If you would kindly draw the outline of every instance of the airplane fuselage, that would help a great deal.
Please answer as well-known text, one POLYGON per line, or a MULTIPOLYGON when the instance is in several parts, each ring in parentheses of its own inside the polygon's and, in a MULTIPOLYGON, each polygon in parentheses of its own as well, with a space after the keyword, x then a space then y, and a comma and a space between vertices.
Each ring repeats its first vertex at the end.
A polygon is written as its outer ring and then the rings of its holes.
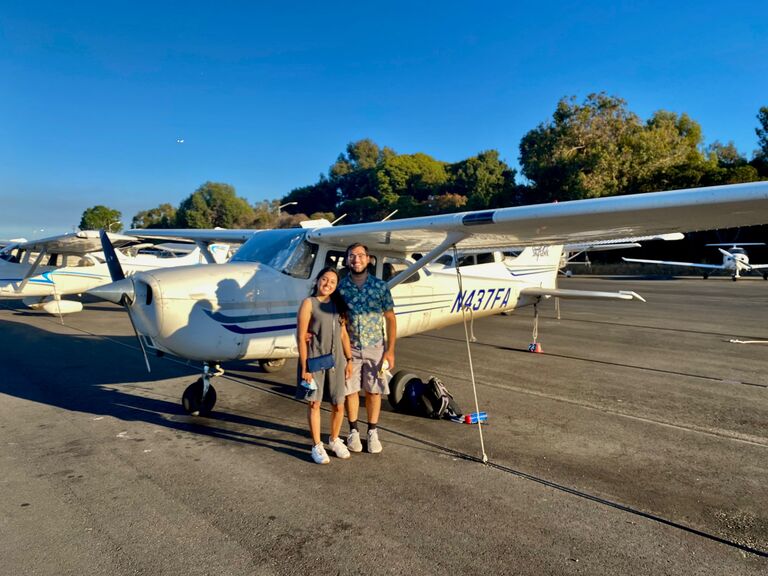
MULTIPOLYGON (((343 256, 320 246, 310 273, 306 268, 299 279, 262 263, 234 261, 224 265, 158 270, 136 274, 133 279, 135 293, 130 310, 137 328, 156 349, 193 360, 220 362, 241 359, 278 359, 298 356, 295 338, 296 315, 300 302, 309 295, 313 280, 319 270, 331 260, 343 256)), ((560 247, 527 248, 516 260, 516 265, 494 262, 461 268, 461 288, 455 268, 423 269, 407 280, 393 288, 398 338, 461 322, 465 314, 480 318, 532 303, 537 299, 519 294, 524 287, 555 287, 560 247)), ((399 259, 384 252, 370 251, 377 261, 376 274, 387 279, 386 262, 399 259)))

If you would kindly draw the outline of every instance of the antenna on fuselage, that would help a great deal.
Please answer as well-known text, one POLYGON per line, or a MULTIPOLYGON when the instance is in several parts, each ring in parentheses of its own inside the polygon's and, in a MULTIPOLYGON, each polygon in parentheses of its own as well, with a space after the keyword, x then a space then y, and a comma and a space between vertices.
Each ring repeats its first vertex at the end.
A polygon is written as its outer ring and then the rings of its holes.
POLYGON ((388 220, 393 216, 399 211, 399 209, 395 209, 394 211, 389 214, 381 220, 383 222, 388 220))

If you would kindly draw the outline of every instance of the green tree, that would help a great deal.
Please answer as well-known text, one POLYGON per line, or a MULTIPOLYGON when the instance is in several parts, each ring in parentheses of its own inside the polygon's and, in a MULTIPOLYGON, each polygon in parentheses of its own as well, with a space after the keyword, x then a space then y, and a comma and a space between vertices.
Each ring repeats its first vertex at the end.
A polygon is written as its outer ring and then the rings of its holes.
POLYGON ((254 219, 253 209, 245 199, 236 196, 235 189, 231 185, 222 183, 206 182, 181 203, 177 211, 177 226, 184 228, 212 228, 216 227, 231 228, 236 228, 249 225, 254 219))
POLYGON ((83 212, 79 226, 81 230, 93 230, 104 229, 111 232, 122 232, 123 226, 120 221, 121 217, 121 212, 102 205, 97 205, 87 209, 83 212))
POLYGON ((376 171, 376 185, 382 199, 386 205, 392 206, 396 205, 398 197, 404 195, 411 196, 417 201, 424 201, 431 195, 438 193, 448 180, 448 174, 446 168, 446 163, 438 161, 423 152, 414 154, 393 156, 383 161, 376 171))
POLYGON ((768 178, 768 107, 761 107, 757 116, 760 126, 754 130, 758 138, 758 144, 759 148, 755 151, 753 159, 750 163, 762 178, 768 178))
POLYGON ((482 209, 490 206, 494 198, 501 194, 508 184, 514 185, 514 173, 507 164, 500 160, 498 150, 488 150, 466 160, 450 165, 449 170, 453 175, 450 185, 451 192, 467 197, 469 209, 482 209))
POLYGON ((716 157, 709 157, 701 152, 702 134, 700 125, 685 114, 678 115, 668 111, 656 111, 640 131, 636 132, 631 142, 631 161, 628 171, 625 193, 647 192, 701 185, 705 183, 706 177, 717 165, 716 157))
POLYGON ((447 193, 439 195, 435 195, 428 198, 427 207, 429 213, 436 214, 457 212, 463 210, 467 204, 468 198, 462 194, 454 193, 447 193))
POLYGON ((758 147, 759 145, 758 155, 764 159, 768 160, 768 105, 760 108, 759 112, 757 117, 760 125, 755 131, 758 138, 758 147))
POLYGON ((560 100, 550 122, 542 124, 524 136, 520 144, 520 162, 523 175, 533 183, 542 201, 587 198, 617 194, 624 189, 626 169, 631 151, 629 145, 633 137, 641 128, 640 119, 626 109, 626 102, 619 98, 600 93, 589 95, 583 104, 577 104, 574 98, 560 100))
POLYGON ((173 228, 176 224, 176 210, 170 203, 164 203, 152 209, 141 211, 133 217, 131 227, 136 228, 144 229, 173 228))
POLYGON ((746 158, 740 154, 732 141, 725 145, 716 140, 706 148, 707 153, 719 166, 728 167, 742 166, 747 164, 746 158))

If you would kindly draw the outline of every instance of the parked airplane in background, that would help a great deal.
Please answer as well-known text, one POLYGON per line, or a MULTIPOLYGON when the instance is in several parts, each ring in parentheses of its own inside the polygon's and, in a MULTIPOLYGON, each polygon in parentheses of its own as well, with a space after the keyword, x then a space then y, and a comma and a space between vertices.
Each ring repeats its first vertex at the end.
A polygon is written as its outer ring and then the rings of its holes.
MULTIPOLYGON (((298 355, 295 339, 296 311, 319 270, 328 264, 343 268, 346 247, 356 241, 367 245, 375 262, 375 273, 383 277, 387 266, 398 322, 398 338, 531 304, 548 295, 637 299, 634 293, 598 293, 559 289, 555 286, 563 243, 590 242, 621 237, 768 223, 768 182, 632 195, 413 218, 343 226, 261 231, 246 242, 227 264, 215 267, 189 267, 141 272, 125 279, 104 234, 104 249, 114 282, 90 291, 95 295, 124 305, 137 332, 153 349, 203 363, 202 377, 186 389, 181 400, 186 411, 193 414, 210 412, 217 398, 210 379, 221 371, 219 363, 234 360, 280 361, 298 355), (518 275, 512 276, 506 263, 495 262, 467 268, 426 268, 448 250, 476 250, 503 246, 525 246, 517 258, 518 275), (421 254, 416 261, 410 255, 421 254)), ((402 370, 395 375, 392 386, 396 391, 406 376, 402 370)), ((204 231, 183 231, 193 238, 206 239, 204 231)))
MULTIPOLYGON (((74 313, 82 310, 82 302, 62 299, 64 295, 81 294, 91 288, 111 281, 97 231, 82 231, 36 240, 10 243, 0 250, 0 299, 22 299, 27 306, 54 314, 74 313)), ((207 261, 225 262, 229 255, 229 246, 225 244, 213 244, 209 248, 192 245, 146 243, 134 236, 110 234, 110 238, 118 248, 118 257, 129 274, 149 269, 195 264, 207 261)))
POLYGON ((560 267, 562 273, 569 278, 572 274, 572 271, 566 267, 572 265, 583 265, 587 267, 591 266, 588 256, 589 252, 625 249, 632 248, 637 248, 641 246, 640 242, 659 240, 669 241, 680 240, 684 238, 684 234, 680 233, 658 234, 657 235, 632 237, 585 243, 574 243, 565 245, 563 253, 563 257, 560 267), (586 260, 580 261, 575 259, 583 254, 586 260))
MULTIPOLYGON (((704 280, 708 278, 712 270, 722 270, 731 272, 732 280, 736 281, 744 271, 751 272, 755 270, 759 270, 768 269, 768 264, 750 264, 749 259, 743 246, 761 246, 765 243, 718 243, 716 244, 707 244, 707 246, 717 247, 722 254, 723 258, 722 264, 691 263, 687 262, 667 261, 623 258, 624 261, 629 262, 674 266, 699 268, 704 270, 703 275, 704 280), (722 249, 723 246, 730 247, 728 250, 722 249)), ((761 273, 764 280, 768 280, 768 270, 761 273)))

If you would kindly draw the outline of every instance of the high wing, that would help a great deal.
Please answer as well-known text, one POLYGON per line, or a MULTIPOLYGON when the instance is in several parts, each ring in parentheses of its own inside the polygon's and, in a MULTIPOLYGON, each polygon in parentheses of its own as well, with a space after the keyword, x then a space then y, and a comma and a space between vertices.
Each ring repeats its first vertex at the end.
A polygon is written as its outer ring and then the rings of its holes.
POLYGON ((688 262, 666 261, 656 260, 636 259, 623 257, 622 259, 627 262, 632 262, 650 264, 666 265, 673 266, 692 267, 717 270, 722 270, 726 268, 721 264, 690 263, 688 262))
MULTIPOLYGON (((16 245, 20 248, 29 250, 33 252, 49 252, 54 251, 67 254, 82 255, 102 250, 98 231, 86 230, 48 237, 40 239, 20 242, 16 245)), ((131 236, 109 233, 108 235, 114 246, 119 247, 136 243, 137 239, 131 236)))
POLYGON ((308 233, 309 240, 343 249, 351 243, 357 242, 400 253, 423 252, 456 244, 460 248, 551 245, 594 241, 636 236, 752 225, 768 222, 768 182, 752 183, 574 201, 423 217, 316 229, 308 233))
POLYGON ((131 229, 125 232, 126 235, 151 240, 170 240, 179 242, 190 241, 215 242, 244 243, 256 234, 265 231, 254 229, 131 229))

